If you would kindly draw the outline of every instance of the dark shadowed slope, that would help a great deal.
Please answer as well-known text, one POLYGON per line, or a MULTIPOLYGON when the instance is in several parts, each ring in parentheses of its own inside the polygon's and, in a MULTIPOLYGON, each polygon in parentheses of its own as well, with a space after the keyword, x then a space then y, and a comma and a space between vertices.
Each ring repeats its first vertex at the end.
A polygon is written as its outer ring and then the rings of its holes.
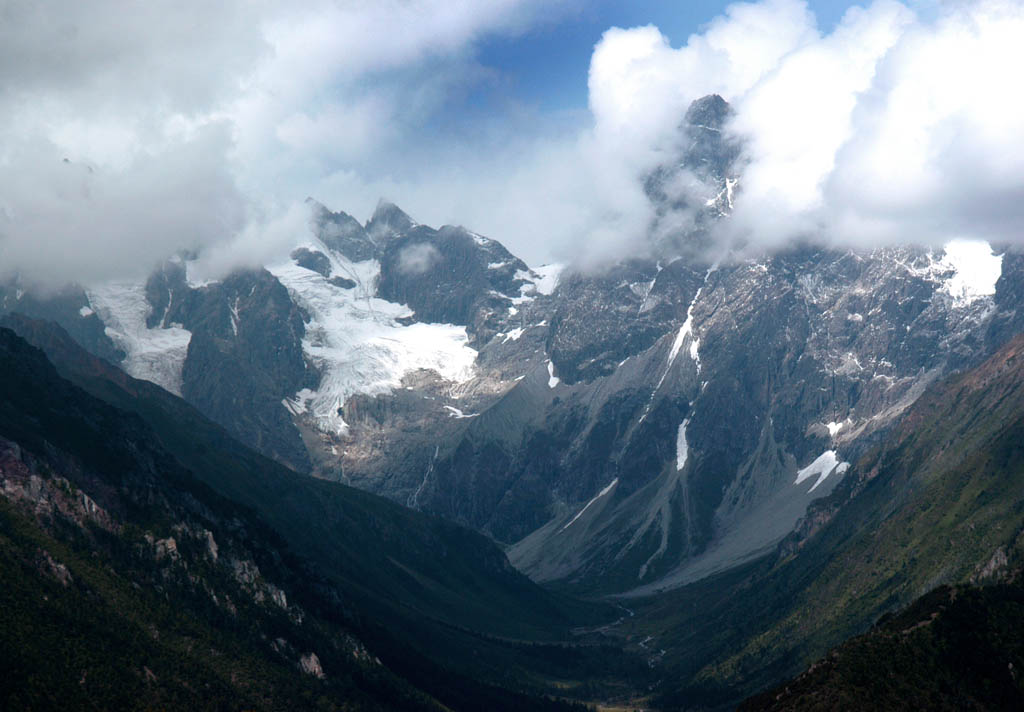
POLYGON ((1024 708, 1024 632, 1024 588, 1018 578, 1010 583, 987 586, 939 587, 902 612, 881 621, 868 633, 843 644, 795 679, 747 701, 739 707, 744 712, 803 712, 837 710, 879 711, 901 709, 944 710, 1017 710, 1024 708))
MULTIPOLYGON (((20 326, 46 345, 64 371, 117 407, 107 405, 60 378, 40 352, 3 330, 3 428, 0 435, 34 457, 64 457, 84 471, 103 476, 68 481, 110 510, 121 526, 151 530, 149 520, 136 522, 132 502, 169 502, 168 507, 189 506, 215 521, 267 533, 266 560, 288 563, 275 585, 292 601, 322 615, 329 625, 343 625, 391 670, 454 708, 473 709, 482 705, 540 705, 544 703, 472 681, 473 676, 522 690, 543 691, 551 681, 539 661, 544 649, 501 640, 508 637, 528 641, 568 639, 571 625, 602 618, 603 610, 551 596, 511 569, 502 553, 482 536, 343 486, 302 477, 246 449, 177 398, 148 383, 133 380, 105 362, 83 353, 63 331, 22 320, 20 326), (135 493, 135 472, 144 472, 160 494, 135 493)), ((198 542, 208 529, 219 542, 223 536, 208 524, 192 524, 172 512, 155 540, 168 538, 182 520, 198 542)), ((572 656, 586 664, 587 649, 572 656)), ((553 674, 574 675, 565 665, 553 674)), ((264 647, 277 639, 267 632, 264 647)))
POLYGON ((667 708, 724 707, 761 688, 798 673, 833 646, 868 629, 881 615, 898 610, 940 585, 960 583, 1019 564, 1024 547, 1024 339, 1018 336, 981 366, 934 385, 918 400, 886 442, 861 459, 834 493, 812 507, 799 533, 789 538, 776 553, 750 565, 651 600, 647 607, 638 606, 635 632, 654 636, 648 647, 664 650, 666 682, 660 702, 667 708))

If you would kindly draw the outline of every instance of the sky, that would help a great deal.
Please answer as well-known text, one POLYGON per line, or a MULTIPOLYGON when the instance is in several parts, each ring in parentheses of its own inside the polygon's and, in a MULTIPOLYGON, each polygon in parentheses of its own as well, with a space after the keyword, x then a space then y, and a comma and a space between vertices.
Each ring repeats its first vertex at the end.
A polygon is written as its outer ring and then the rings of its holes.
MULTIPOLYGON (((628 28, 655 25, 676 47, 722 12, 728 3, 719 1, 633 0, 629 2, 602 0, 579 6, 576 11, 567 13, 558 21, 540 25, 531 31, 515 37, 498 35, 486 38, 481 44, 479 54, 481 63, 495 68, 507 77, 507 89, 520 101, 551 111, 580 109, 587 104, 587 78, 592 51, 605 31, 612 27, 628 28)), ((829 0, 810 3, 821 27, 832 28, 851 4, 848 0, 829 0)))
POLYGON ((733 215, 716 230, 715 245, 777 249, 796 239, 860 248, 903 242, 937 245, 958 237, 1021 242, 1024 222, 1024 106, 1014 69, 1024 65, 1024 6, 1020 0, 935 0, 696 2, 584 0, 312 0, 303 4, 265 0, 171 1, 0 0, 0 276, 47 284, 139 277, 176 250, 198 249, 210 274, 281 257, 308 229, 307 196, 365 221, 383 196, 424 224, 459 224, 500 240, 533 265, 554 260, 596 265, 645 252, 654 209, 642 188, 643 177, 678 154, 678 125, 690 101, 717 92, 735 109, 728 130, 745 148, 733 215))

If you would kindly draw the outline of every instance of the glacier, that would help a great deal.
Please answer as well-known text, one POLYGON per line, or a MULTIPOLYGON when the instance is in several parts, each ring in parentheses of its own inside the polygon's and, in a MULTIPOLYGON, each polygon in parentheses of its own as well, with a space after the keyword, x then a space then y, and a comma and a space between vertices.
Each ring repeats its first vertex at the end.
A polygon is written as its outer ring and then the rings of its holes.
POLYGON ((118 348, 127 354, 121 365, 128 374, 136 378, 153 382, 178 396, 182 396, 182 371, 191 338, 191 332, 176 324, 149 329, 145 323, 152 309, 146 299, 144 282, 108 282, 85 290, 92 310, 96 311, 105 325, 105 331, 118 348))
POLYGON ((267 268, 288 290, 294 301, 310 315, 302 348, 321 373, 321 382, 316 390, 297 394, 293 402, 312 415, 319 427, 327 432, 342 434, 349 428, 339 412, 347 398, 357 393, 372 395, 387 393, 399 387, 405 374, 421 369, 432 370, 446 381, 461 383, 473 378, 477 352, 469 346, 465 327, 446 324, 415 323, 406 326, 397 321, 414 313, 406 306, 375 297, 380 265, 375 259, 354 263, 328 249, 316 238, 300 246, 321 253, 330 258, 333 275, 346 277, 357 284, 352 288, 337 287, 321 274, 288 261, 267 268))

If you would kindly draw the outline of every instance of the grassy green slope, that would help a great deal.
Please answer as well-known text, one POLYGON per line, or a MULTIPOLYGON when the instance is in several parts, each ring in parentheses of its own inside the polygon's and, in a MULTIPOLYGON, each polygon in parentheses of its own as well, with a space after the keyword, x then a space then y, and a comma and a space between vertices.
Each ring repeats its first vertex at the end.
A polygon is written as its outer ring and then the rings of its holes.
POLYGON ((848 641, 796 679, 744 702, 740 708, 743 712, 824 712, 833 710, 884 711, 899 709, 954 710, 1018 710, 1024 707, 1024 633, 1024 588, 1019 581, 982 587, 938 587, 899 614, 886 618, 868 633, 848 641))

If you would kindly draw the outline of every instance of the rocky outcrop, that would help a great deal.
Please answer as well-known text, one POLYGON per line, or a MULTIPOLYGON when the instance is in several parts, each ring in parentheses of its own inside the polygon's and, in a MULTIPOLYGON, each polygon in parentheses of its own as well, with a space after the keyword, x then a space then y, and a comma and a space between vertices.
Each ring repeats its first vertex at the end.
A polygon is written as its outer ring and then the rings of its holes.
POLYGON ((508 299, 520 296, 520 288, 526 286, 529 270, 525 263, 512 255, 499 243, 459 228, 449 226, 436 230, 423 226, 416 226, 400 232, 389 226, 392 233, 380 256, 381 268, 378 295, 390 301, 405 304, 412 308, 418 321, 456 324, 470 326, 475 332, 489 329, 492 334, 499 322, 494 318, 508 311, 508 299))
POLYGON ((192 336, 184 366, 182 396, 209 417, 222 425, 243 442, 301 471, 309 471, 310 461, 297 430, 282 401, 302 388, 317 382, 317 374, 307 365, 302 348, 304 329, 303 316, 278 280, 265 270, 235 273, 221 282, 195 290, 187 314, 182 315, 184 324, 192 336))
POLYGON ((311 209, 311 223, 315 233, 321 241, 331 249, 345 256, 353 262, 360 262, 375 258, 378 251, 377 245, 363 226, 351 216, 343 212, 333 213, 320 203, 309 199, 307 203, 311 209))
POLYGON ((319 658, 315 653, 311 652, 301 656, 299 662, 299 666, 303 673, 322 679, 325 677, 319 658))
POLYGON ((327 278, 331 277, 331 264, 329 258, 321 252, 311 250, 307 248, 298 248, 289 255, 298 265, 310 270, 318 273, 327 278))

